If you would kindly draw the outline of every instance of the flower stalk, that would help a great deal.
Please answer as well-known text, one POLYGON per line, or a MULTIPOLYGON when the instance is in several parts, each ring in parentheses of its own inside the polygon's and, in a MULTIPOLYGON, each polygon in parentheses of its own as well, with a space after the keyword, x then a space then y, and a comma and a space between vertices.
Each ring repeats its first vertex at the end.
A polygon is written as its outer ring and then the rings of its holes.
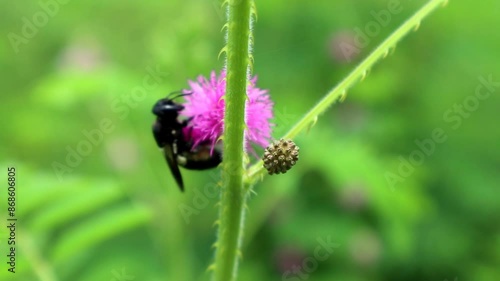
POLYGON ((218 281, 228 281, 235 280, 242 237, 245 208, 247 195, 243 186, 244 164, 243 166, 244 152, 245 106, 250 60, 249 50, 252 0, 229 0, 225 2, 228 9, 226 60, 226 87, 223 142, 224 146, 224 154, 222 166, 222 186, 220 203, 218 236, 216 244, 216 249, 213 280, 218 281))
MULTIPOLYGON (((287 139, 292 139, 304 130, 310 128, 316 123, 318 116, 325 112, 331 105, 338 101, 342 101, 346 98, 347 90, 364 79, 375 63, 384 58, 395 49, 397 44, 402 38, 413 30, 417 30, 422 20, 426 17, 433 11, 439 7, 447 4, 448 0, 431 0, 421 8, 411 17, 407 20, 386 39, 343 80, 331 90, 285 134, 282 138, 287 139)), ((262 161, 259 161, 249 168, 245 180, 246 184, 251 185, 265 174, 262 161)))

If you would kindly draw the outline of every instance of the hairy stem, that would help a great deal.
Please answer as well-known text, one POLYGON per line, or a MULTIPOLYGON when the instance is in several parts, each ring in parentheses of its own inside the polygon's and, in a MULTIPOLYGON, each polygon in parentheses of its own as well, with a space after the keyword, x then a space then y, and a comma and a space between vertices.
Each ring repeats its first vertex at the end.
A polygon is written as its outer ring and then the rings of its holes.
MULTIPOLYGON (((331 105, 340 99, 342 101, 345 97, 347 90, 357 83, 363 80, 375 63, 379 60, 386 57, 391 51, 395 49, 397 43, 412 30, 416 30, 419 26, 422 20, 438 7, 447 3, 447 0, 431 0, 421 8, 410 18, 406 21, 386 39, 365 59, 342 81, 325 95, 316 105, 283 136, 284 139, 292 139, 305 129, 309 128, 315 124, 319 115, 326 111, 331 105)), ((246 183, 251 184, 264 175, 265 170, 263 167, 263 162, 261 160, 249 168, 245 181, 246 183)))
POLYGON ((251 34, 250 27, 252 0, 230 0, 225 2, 228 6, 227 39, 227 45, 225 49, 227 56, 226 69, 227 67, 224 126, 224 155, 222 177, 223 181, 221 195, 219 217, 218 241, 216 243, 216 251, 213 278, 217 281, 227 281, 234 280, 236 276, 241 243, 246 197, 246 193, 243 187, 243 172, 245 113, 245 105, 249 63, 250 65, 249 45, 251 34))

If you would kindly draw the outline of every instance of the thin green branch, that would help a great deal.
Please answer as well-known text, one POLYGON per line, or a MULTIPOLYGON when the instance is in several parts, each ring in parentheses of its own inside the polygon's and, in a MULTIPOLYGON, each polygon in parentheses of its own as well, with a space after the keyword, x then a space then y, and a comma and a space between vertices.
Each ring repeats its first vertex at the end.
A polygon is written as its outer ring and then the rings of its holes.
MULTIPOLYGON (((345 98, 348 89, 357 83, 363 80, 375 63, 379 60, 386 57, 391 51, 395 49, 397 43, 412 30, 416 30, 419 27, 422 20, 441 5, 444 5, 449 1, 445 0, 431 0, 421 8, 410 18, 406 21, 385 40, 364 60, 342 81, 328 93, 300 120, 282 137, 285 139, 292 139, 305 129, 309 128, 315 124, 319 115, 326 111, 329 107, 337 101, 345 98)), ((263 168, 262 161, 259 161, 249 168, 245 180, 246 183, 251 184, 264 175, 265 169, 263 168)))
POLYGON ((222 165, 222 187, 220 204, 218 238, 216 245, 215 264, 213 265, 214 273, 213 278, 217 281, 230 281, 235 279, 237 273, 238 259, 240 251, 246 198, 246 194, 243 183, 244 164, 243 166, 244 148, 245 107, 248 72, 250 61, 249 49, 251 34, 250 27, 252 0, 230 0, 226 2, 228 6, 227 43, 225 50, 227 55, 226 72, 226 86, 224 128, 224 159, 222 165))

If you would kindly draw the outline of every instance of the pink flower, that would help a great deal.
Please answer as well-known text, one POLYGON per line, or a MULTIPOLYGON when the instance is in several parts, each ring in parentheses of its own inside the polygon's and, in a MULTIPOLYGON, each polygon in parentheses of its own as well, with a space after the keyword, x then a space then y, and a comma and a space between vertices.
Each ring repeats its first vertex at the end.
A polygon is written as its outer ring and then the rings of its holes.
MULTIPOLYGON (((202 76, 198 77, 197 81, 188 81, 190 89, 184 90, 186 101, 184 104, 185 108, 180 114, 190 120, 189 125, 185 130, 193 142, 193 147, 197 146, 199 143, 207 141, 211 143, 212 147, 216 144, 217 140, 222 136, 224 125, 224 119, 225 101, 221 98, 225 95, 226 85, 226 74, 223 70, 218 78, 213 70, 209 80, 202 76)), ((267 90, 256 88, 257 77, 253 77, 250 81, 247 90, 248 98, 246 102, 245 123, 246 121, 245 140, 247 149, 252 150, 250 144, 254 144, 263 147, 267 146, 271 137, 271 129, 272 125, 269 120, 273 117, 272 108, 274 103, 271 101, 267 90)))

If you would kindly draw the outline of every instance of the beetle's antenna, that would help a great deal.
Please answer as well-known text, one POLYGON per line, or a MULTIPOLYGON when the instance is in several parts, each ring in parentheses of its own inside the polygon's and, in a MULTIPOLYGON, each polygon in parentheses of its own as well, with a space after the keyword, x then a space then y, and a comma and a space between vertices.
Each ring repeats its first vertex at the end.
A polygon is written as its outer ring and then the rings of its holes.
POLYGON ((182 90, 180 90, 172 92, 167 95, 166 99, 172 99, 174 98, 169 98, 174 94, 181 93, 182 95, 182 90))
POLYGON ((180 91, 175 92, 172 93, 178 93, 180 92, 180 94, 172 98, 168 98, 172 100, 173 100, 179 97, 184 96, 192 95, 193 94, 192 92, 186 93, 181 92, 182 91, 180 91))

